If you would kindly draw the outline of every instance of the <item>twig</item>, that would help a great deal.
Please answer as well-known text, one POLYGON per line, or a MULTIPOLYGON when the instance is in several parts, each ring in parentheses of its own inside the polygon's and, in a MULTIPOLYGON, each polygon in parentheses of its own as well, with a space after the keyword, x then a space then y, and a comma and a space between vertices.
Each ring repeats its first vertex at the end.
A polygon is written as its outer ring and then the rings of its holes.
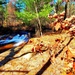
POLYGON ((66 46, 68 46, 73 39, 73 37, 71 37, 67 44, 56 54, 55 53, 55 58, 61 53, 66 46))

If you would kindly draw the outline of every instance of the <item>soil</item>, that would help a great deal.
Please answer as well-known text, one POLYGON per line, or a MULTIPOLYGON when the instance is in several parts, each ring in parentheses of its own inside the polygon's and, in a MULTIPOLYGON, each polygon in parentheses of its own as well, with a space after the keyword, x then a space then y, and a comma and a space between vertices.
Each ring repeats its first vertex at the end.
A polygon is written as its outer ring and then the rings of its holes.
POLYGON ((4 52, 0 53, 0 75, 75 75, 75 60, 74 62, 75 54, 75 36, 71 37, 71 35, 65 31, 66 32, 60 33, 50 33, 52 34, 48 33, 47 35, 47 33, 43 35, 40 37, 32 38, 25 44, 21 46, 7 50, 4 52))

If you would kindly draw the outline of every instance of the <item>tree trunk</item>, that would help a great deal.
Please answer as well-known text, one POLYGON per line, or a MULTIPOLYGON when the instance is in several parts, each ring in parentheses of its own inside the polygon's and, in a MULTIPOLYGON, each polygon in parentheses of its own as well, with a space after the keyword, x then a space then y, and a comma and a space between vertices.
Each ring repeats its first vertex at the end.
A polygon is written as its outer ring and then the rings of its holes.
POLYGON ((64 20, 66 19, 67 15, 67 3, 66 1, 65 7, 65 11, 64 20))
POLYGON ((37 24, 35 28, 35 36, 40 37, 41 35, 39 25, 37 24))
POLYGON ((38 37, 42 35, 42 31, 41 24, 39 17, 38 11, 35 1, 34 2, 35 9, 37 20, 38 24, 36 26, 35 31, 36 33, 34 34, 38 37))

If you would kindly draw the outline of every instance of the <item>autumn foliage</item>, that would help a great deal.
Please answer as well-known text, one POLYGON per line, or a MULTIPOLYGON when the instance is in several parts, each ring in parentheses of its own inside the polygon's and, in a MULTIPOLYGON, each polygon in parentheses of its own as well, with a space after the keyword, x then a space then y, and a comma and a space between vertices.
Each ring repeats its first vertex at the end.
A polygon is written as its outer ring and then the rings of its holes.
POLYGON ((68 30, 73 33, 71 34, 74 34, 75 32, 74 28, 75 30, 75 24, 74 26, 75 22, 74 19, 75 21, 75 15, 73 15, 69 18, 66 18, 64 21, 64 16, 65 12, 63 12, 59 14, 55 13, 56 14, 48 16, 51 20, 51 18, 55 18, 55 21, 50 24, 49 26, 54 26, 51 28, 57 31, 60 30, 68 30))

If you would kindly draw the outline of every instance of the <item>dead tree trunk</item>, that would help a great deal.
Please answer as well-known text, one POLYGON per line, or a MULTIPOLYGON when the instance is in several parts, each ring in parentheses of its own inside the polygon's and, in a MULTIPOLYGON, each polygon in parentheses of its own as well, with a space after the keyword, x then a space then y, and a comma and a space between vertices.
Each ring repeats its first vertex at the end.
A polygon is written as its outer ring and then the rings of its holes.
POLYGON ((64 19, 70 17, 71 15, 75 15, 75 7, 74 0, 70 1, 72 0, 66 0, 65 9, 65 14, 64 19))

